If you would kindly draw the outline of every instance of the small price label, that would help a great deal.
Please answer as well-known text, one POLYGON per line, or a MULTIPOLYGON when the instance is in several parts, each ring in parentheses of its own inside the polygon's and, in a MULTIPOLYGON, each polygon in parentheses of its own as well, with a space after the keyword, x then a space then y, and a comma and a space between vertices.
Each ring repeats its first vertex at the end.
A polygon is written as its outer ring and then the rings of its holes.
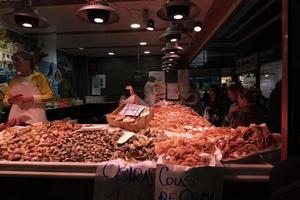
POLYGON ((146 108, 148 107, 134 104, 126 104, 123 109, 118 113, 121 115, 135 116, 139 116, 142 111, 146 108))
POLYGON ((131 137, 135 135, 135 133, 134 132, 124 131, 123 137, 122 135, 117 142, 118 144, 122 144, 129 140, 131 137))

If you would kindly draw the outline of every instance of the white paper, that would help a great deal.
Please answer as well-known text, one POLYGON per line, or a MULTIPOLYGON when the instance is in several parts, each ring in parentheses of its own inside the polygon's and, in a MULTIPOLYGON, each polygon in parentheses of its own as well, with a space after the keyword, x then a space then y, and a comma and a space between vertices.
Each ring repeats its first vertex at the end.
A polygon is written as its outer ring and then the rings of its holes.
POLYGON ((99 81, 100 87, 101 88, 105 88, 106 86, 106 78, 105 74, 98 74, 100 75, 96 75, 99 81))
POLYGON ((131 137, 135 135, 135 133, 133 132, 128 131, 124 131, 124 134, 121 136, 117 142, 118 144, 122 144, 129 140, 131 137))
POLYGON ((87 125, 83 125, 79 131, 93 131, 102 130, 109 129, 109 125, 107 124, 91 124, 87 125))
POLYGON ((156 169, 155 192, 155 200, 167 200, 171 199, 178 200, 176 199, 185 200, 197 199, 214 200, 222 200, 222 195, 224 179, 224 167, 193 167, 163 164, 161 158, 158 162, 156 169))
POLYGON ((98 76, 93 76, 92 79, 92 95, 101 95, 101 93, 100 80, 98 76))
POLYGON ((126 104, 123 109, 118 113, 121 115, 137 116, 139 116, 142 111, 146 108, 148 107, 140 105, 134 104, 126 104))
POLYGON ((110 161, 101 163, 97 168, 94 191, 94 200, 154 200, 155 182, 155 163, 150 161, 146 161, 133 164, 120 159, 110 161))

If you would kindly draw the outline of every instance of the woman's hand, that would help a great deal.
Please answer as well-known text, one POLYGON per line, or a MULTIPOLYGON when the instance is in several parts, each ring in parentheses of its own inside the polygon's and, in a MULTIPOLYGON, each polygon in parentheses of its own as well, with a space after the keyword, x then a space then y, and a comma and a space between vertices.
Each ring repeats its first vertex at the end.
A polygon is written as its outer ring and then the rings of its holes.
POLYGON ((20 119, 18 118, 14 118, 6 122, 6 126, 8 127, 12 127, 15 126, 20 125, 20 119))
POLYGON ((19 95, 15 95, 9 98, 8 101, 12 106, 12 104, 21 103, 33 103, 34 101, 34 97, 32 96, 25 96, 21 94, 17 94, 19 95))
POLYGON ((13 96, 12 96, 8 98, 8 103, 11 104, 11 105, 16 103, 20 101, 23 97, 23 95, 22 94, 18 94, 13 96))

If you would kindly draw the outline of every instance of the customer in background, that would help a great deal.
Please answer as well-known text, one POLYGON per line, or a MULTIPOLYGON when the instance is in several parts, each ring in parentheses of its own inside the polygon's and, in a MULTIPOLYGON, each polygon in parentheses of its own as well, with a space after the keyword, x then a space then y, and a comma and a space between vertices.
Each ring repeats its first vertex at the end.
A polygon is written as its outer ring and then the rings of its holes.
POLYGON ((204 111, 204 118, 206 119, 213 124, 217 126, 219 126, 221 123, 221 106, 220 91, 219 87, 216 85, 212 85, 209 91, 209 97, 207 105, 204 111))
POLYGON ((231 126, 232 122, 232 114, 237 110, 239 105, 238 104, 238 97, 243 90, 243 86, 239 83, 237 83, 230 85, 227 89, 227 93, 228 97, 231 101, 232 103, 230 107, 229 108, 228 114, 226 116, 224 121, 224 125, 228 125, 231 126))
POLYGON ((223 114, 227 114, 229 111, 229 109, 232 103, 228 96, 228 90, 227 92, 228 87, 226 83, 223 83, 221 89, 221 96, 222 108, 222 112, 223 114))
POLYGON ((202 104, 203 107, 203 111, 205 109, 208 104, 209 100, 209 95, 207 90, 205 90, 203 95, 201 99, 201 101, 203 105, 202 104))
POLYGON ((132 86, 131 85, 127 85, 124 90, 124 92, 122 96, 120 98, 119 105, 126 104, 135 104, 142 105, 146 106, 147 104, 136 95, 132 86))
POLYGON ((181 94, 180 97, 181 101, 185 104, 189 106, 196 111, 197 111, 198 98, 198 94, 196 85, 192 83, 189 85, 189 89, 187 94, 184 98, 181 94))
POLYGON ((245 89, 239 94, 238 99, 238 109, 234 110, 232 114, 231 125, 229 125, 233 128, 235 128, 239 126, 248 126, 252 123, 256 124, 260 124, 265 122, 265 116, 263 111, 260 107, 256 105, 256 98, 257 93, 256 89, 252 88, 250 89, 245 89))
POLYGON ((268 117, 268 121, 267 123, 269 128, 271 132, 280 133, 281 131, 281 100, 282 96, 281 89, 281 80, 277 82, 276 85, 275 89, 271 92, 269 99, 269 103, 267 115, 268 117))
POLYGON ((156 97, 158 94, 156 90, 157 87, 161 87, 164 88, 166 87, 162 84, 155 83, 156 78, 152 76, 149 76, 148 80, 145 85, 144 88, 144 93, 145 97, 144 100, 148 105, 149 106, 153 106, 156 100, 156 97))
POLYGON ((9 117, 10 124, 16 124, 16 125, 24 123, 29 124, 47 121, 45 110, 45 102, 53 99, 53 94, 48 81, 46 77, 41 73, 34 71, 35 67, 32 56, 25 52, 17 52, 12 58, 15 67, 18 74, 14 77, 13 77, 9 83, 7 91, 3 100, 4 105, 11 106, 9 117))
POLYGON ((123 94, 120 98, 119 105, 130 103, 134 104, 135 102, 135 97, 133 89, 131 85, 127 85, 124 90, 123 93, 123 94))

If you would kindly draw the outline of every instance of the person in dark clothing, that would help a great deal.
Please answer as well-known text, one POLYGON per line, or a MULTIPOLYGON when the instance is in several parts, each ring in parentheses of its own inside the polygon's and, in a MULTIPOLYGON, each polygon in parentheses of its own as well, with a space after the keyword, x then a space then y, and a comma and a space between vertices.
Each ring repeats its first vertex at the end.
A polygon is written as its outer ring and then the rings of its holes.
POLYGON ((202 101, 204 105, 203 104, 204 109, 207 105, 209 100, 209 95, 207 90, 206 89, 203 95, 202 100, 202 101))
POLYGON ((249 126, 251 123, 260 124, 265 122, 265 117, 264 113, 261 108, 256 105, 256 90, 254 89, 244 89, 240 94, 238 97, 238 102, 239 106, 238 109, 233 112, 231 116, 231 128, 235 128, 239 126, 249 126))
POLYGON ((213 124, 217 126, 220 125, 221 111, 221 106, 220 91, 217 85, 212 85, 209 92, 209 97, 207 105, 204 112, 204 118, 211 122, 213 124))
POLYGON ((272 92, 271 93, 269 99, 269 105, 267 115, 268 117, 267 124, 271 132, 280 133, 281 131, 281 90, 281 80, 277 82, 276 86, 272 92))
POLYGON ((226 83, 223 83, 221 89, 221 94, 222 110, 222 115, 226 115, 228 112, 231 105, 231 101, 228 97, 228 92, 227 90, 228 88, 226 83))
POLYGON ((243 90, 243 86, 239 83, 237 83, 230 85, 227 89, 227 93, 228 97, 231 101, 232 102, 229 108, 228 113, 225 118, 224 123, 224 125, 228 125, 231 126, 232 121, 231 123, 232 118, 231 116, 238 108, 238 97, 243 90))

